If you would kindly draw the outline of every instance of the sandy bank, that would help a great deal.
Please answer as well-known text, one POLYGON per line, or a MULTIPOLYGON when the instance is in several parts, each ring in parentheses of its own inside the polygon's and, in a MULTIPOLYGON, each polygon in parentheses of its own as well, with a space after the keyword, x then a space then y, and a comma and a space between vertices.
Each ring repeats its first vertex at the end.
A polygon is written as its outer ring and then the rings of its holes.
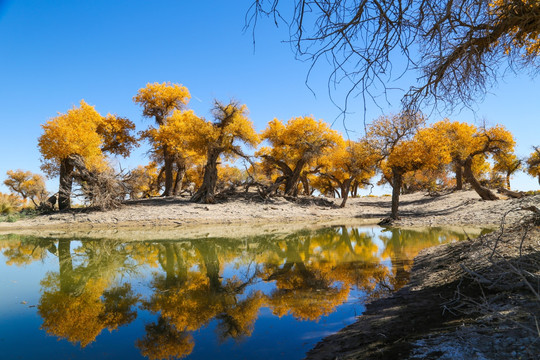
MULTIPOLYGON (((318 224, 353 220, 373 224, 388 216, 391 203, 390 197, 366 197, 350 199, 345 208, 339 208, 340 199, 320 198, 299 198, 296 202, 277 197, 263 203, 254 196, 238 196, 220 203, 204 205, 191 203, 186 198, 157 198, 126 202, 121 208, 108 211, 97 211, 77 209, 68 212, 56 213, 10 223, 0 223, 0 232, 36 229, 73 230, 168 227, 185 229, 202 226, 249 224, 257 227, 268 223, 280 224, 293 223, 318 224)), ((395 225, 406 226, 470 225, 494 225, 499 223, 503 215, 510 210, 524 206, 540 205, 540 195, 517 199, 494 201, 483 201, 473 191, 461 191, 433 197, 418 193, 402 196, 400 208, 401 220, 395 225)), ((507 216, 510 223, 517 216, 514 212, 507 216)))

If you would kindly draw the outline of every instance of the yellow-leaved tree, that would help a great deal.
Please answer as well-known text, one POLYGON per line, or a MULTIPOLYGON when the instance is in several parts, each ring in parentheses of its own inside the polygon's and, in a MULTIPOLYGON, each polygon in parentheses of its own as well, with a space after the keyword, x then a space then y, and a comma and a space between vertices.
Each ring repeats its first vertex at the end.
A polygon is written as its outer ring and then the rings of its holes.
POLYGON ((499 37, 493 47, 499 46, 503 48, 506 55, 517 55, 526 58, 526 62, 535 62, 540 53, 540 30, 539 26, 540 22, 540 3, 535 0, 516 0, 512 1, 504 0, 492 0, 489 5, 489 9, 490 15, 494 15, 495 23, 493 28, 496 32, 505 34, 499 37))
POLYGON ((136 140, 132 134, 135 127, 133 123, 127 119, 118 117, 114 115, 101 116, 94 107, 81 100, 79 108, 75 106, 64 114, 60 114, 42 125, 44 132, 38 139, 38 144, 42 157, 42 168, 50 177, 60 175, 60 183, 58 197, 59 210, 68 209, 71 203, 70 198, 75 170, 81 173, 102 171, 107 168, 107 164, 104 152, 126 156, 136 144, 136 140))
POLYGON ((482 186, 475 175, 474 168, 481 166, 490 155, 500 158, 513 153, 515 142, 511 133, 500 124, 490 128, 483 126, 479 128, 470 124, 444 120, 433 125, 433 128, 442 136, 441 138, 446 145, 456 169, 456 181, 460 189, 461 170, 465 179, 480 196, 483 200, 497 200, 498 198, 495 194, 486 187, 482 186))
POLYGON ((142 137, 148 139, 152 145, 151 151, 154 162, 161 164, 166 162, 164 157, 165 149, 170 162, 164 166, 162 171, 159 172, 158 179, 161 180, 161 174, 165 174, 165 192, 171 195, 179 195, 186 172, 191 168, 201 164, 204 160, 204 155, 197 151, 199 138, 197 137, 201 126, 205 126, 204 120, 200 118, 191 110, 185 111, 176 110, 157 128, 151 127, 142 133, 142 137), (171 170, 172 178, 171 190, 167 191, 167 169, 171 170))
POLYGON ((156 162, 152 161, 150 163, 144 166, 140 165, 136 168, 130 171, 129 175, 126 180, 126 183, 129 189, 130 199, 136 199, 154 196, 158 196, 159 182, 159 176, 156 162))
POLYGON ((456 190, 463 190, 463 164, 465 159, 471 151, 471 142, 477 128, 472 124, 456 122, 452 122, 447 119, 445 119, 434 124, 433 127, 442 134, 446 141, 448 146, 452 160, 452 166, 456 176, 456 190))
POLYGON ((361 139, 358 141, 350 141, 342 142, 327 155, 322 167, 319 172, 322 177, 326 177, 340 189, 340 193, 343 200, 340 207, 345 207, 351 188, 359 187, 364 187, 375 174, 376 165, 379 155, 366 139, 361 139))
POLYGON ((538 178, 539 185, 540 183, 540 147, 534 147, 534 152, 530 154, 529 158, 527 160, 527 172, 534 177, 538 178))
POLYGON ((247 173, 243 172, 240 168, 226 164, 218 165, 218 179, 216 187, 218 191, 222 191, 235 188, 242 185, 246 181, 247 173))
POLYGON ((22 196, 23 200, 30 199, 37 208, 46 198, 48 194, 45 187, 45 180, 43 176, 39 174, 35 174, 29 171, 24 171, 19 169, 17 170, 8 170, 7 173, 8 178, 3 183, 13 192, 22 196))
POLYGON ((241 157, 248 158, 241 148, 239 143, 242 143, 249 147, 253 148, 257 146, 260 141, 259 137, 254 129, 253 124, 247 115, 248 111, 246 105, 241 105, 236 102, 232 101, 227 105, 216 100, 213 109, 214 122, 201 119, 197 122, 197 126, 186 132, 186 135, 191 148, 197 153, 206 157, 206 163, 204 169, 203 182, 191 200, 195 202, 208 203, 214 203, 216 185, 218 178, 218 169, 217 167, 220 157, 225 156, 229 158, 241 157))
POLYGON ((508 152, 501 152, 494 156, 495 163, 493 167, 493 171, 500 173, 504 175, 505 184, 507 189, 510 190, 510 179, 512 175, 522 167, 522 161, 514 153, 508 152))
POLYGON ((368 127, 367 137, 375 148, 379 151, 381 160, 380 167, 383 173, 390 174, 389 181, 393 189, 392 194, 392 201, 391 218, 398 219, 399 198, 403 182, 403 176, 408 172, 426 168, 436 169, 442 164, 450 162, 450 158, 445 143, 441 137, 441 133, 432 128, 422 128, 425 123, 425 119, 421 113, 403 112, 397 115, 380 117, 368 127))
MULTIPOLYGON (((160 83, 149 83, 143 88, 139 89, 138 93, 132 100, 143 107, 143 116, 150 118, 154 118, 158 127, 165 125, 168 117, 172 114, 174 110, 183 110, 189 101, 191 96, 187 88, 181 85, 168 82, 160 83)), ((163 196, 169 196, 173 195, 173 166, 175 159, 166 142, 155 146, 155 149, 159 149, 162 153, 162 157, 164 162, 165 186, 163 196)), ((153 137, 146 137, 151 140, 153 137)))
POLYGON ((303 171, 313 165, 315 161, 328 153, 342 141, 342 137, 337 131, 333 130, 322 120, 316 120, 311 116, 291 118, 285 125, 278 118, 271 121, 261 135, 262 139, 268 141, 271 146, 260 149, 257 153, 263 160, 263 166, 277 169, 281 174, 270 188, 268 194, 276 191, 278 187, 284 184, 284 194, 290 196, 296 196, 298 191, 298 184, 303 171))

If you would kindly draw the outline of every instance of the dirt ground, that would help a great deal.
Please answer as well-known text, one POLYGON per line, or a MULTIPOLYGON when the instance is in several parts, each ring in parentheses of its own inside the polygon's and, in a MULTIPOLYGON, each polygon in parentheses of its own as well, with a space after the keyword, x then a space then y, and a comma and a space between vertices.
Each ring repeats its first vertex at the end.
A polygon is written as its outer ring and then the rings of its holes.
MULTIPOLYGON (((390 214, 391 198, 387 196, 351 198, 344 209, 339 207, 340 199, 309 197, 302 197, 295 201, 279 197, 262 202, 255 194, 240 194, 232 198, 215 204, 202 205, 189 202, 187 198, 153 198, 127 202, 120 208, 108 211, 94 211, 90 209, 74 209, 70 211, 50 214, 11 223, 4 222, 0 223, 0 232, 18 229, 96 229, 158 227, 176 227, 187 228, 203 225, 246 224, 321 223, 334 221, 351 220, 376 223, 390 214)), ((419 193, 401 196, 400 211, 401 220, 395 225, 408 226, 465 225, 498 225, 503 215, 510 210, 524 206, 540 204, 540 195, 516 199, 493 201, 482 201, 474 191, 463 191, 434 196, 429 196, 419 193)), ((509 221, 517 218, 518 214, 511 213, 507 216, 509 221)))

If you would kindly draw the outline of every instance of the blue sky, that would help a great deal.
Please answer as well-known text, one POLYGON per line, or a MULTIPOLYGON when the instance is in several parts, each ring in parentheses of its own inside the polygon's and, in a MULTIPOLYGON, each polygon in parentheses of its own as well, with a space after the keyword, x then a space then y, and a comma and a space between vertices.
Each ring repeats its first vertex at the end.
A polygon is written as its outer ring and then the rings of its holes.
MULTIPOLYGON (((128 117, 142 130, 153 121, 142 118, 140 108, 131 101, 138 89, 147 83, 169 81, 187 86, 193 96, 190 105, 201 116, 208 116, 214 98, 225 101, 234 98, 247 105, 257 130, 263 130, 267 122, 276 117, 286 120, 292 117, 311 114, 332 123, 340 113, 327 96, 326 84, 329 68, 319 65, 311 80, 315 95, 304 84, 309 64, 295 59, 290 47, 285 41, 289 34, 285 26, 275 27, 270 20, 260 22, 256 30, 256 47, 250 32, 243 32, 245 14, 250 4, 249 0, 229 1, 91 0, 56 1, 0 0, 0 119, 2 126, 0 137, 0 180, 4 181, 6 170, 19 168, 39 172, 40 161, 37 140, 41 133, 40 125, 59 112, 64 112, 83 99, 104 115, 109 112, 128 117)), ((490 124, 502 123, 516 136, 518 156, 527 156, 533 145, 539 145, 540 84, 526 74, 516 75, 508 73, 474 111, 464 110, 449 117, 454 120, 473 122, 486 118, 490 124)), ((352 101, 346 123, 353 139, 363 133, 363 104, 357 99, 352 101)), ((127 160, 120 160, 124 169, 147 163, 143 146, 127 160)), ((514 178, 513 186, 522 189, 539 189, 537 181, 521 173, 514 178)), ((382 114, 381 110, 368 103, 367 122, 382 114)), ((394 103, 381 109, 387 113, 399 110, 399 102, 394 103)), ((57 191, 57 181, 48 181, 49 191, 57 191)), ((340 120, 333 123, 336 129, 344 131, 340 120)), ((439 120, 444 116, 433 114, 430 121, 439 120)), ((7 189, 1 184, 0 192, 7 189)), ((398 99, 398 94, 390 98, 398 99)))

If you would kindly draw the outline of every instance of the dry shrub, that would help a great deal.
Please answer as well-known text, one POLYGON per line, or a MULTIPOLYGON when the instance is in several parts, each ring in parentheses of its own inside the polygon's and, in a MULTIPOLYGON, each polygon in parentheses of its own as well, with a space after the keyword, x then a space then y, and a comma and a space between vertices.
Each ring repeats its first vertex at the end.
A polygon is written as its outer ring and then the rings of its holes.
POLYGON ((7 215, 20 211, 23 205, 23 200, 19 197, 15 195, 11 194, 6 194, 0 193, 0 214, 7 215))
POLYGON ((121 174, 116 173, 111 169, 98 173, 93 173, 90 181, 81 181, 81 190, 82 194, 90 206, 96 207, 102 210, 118 208, 122 203, 129 191, 121 174))

